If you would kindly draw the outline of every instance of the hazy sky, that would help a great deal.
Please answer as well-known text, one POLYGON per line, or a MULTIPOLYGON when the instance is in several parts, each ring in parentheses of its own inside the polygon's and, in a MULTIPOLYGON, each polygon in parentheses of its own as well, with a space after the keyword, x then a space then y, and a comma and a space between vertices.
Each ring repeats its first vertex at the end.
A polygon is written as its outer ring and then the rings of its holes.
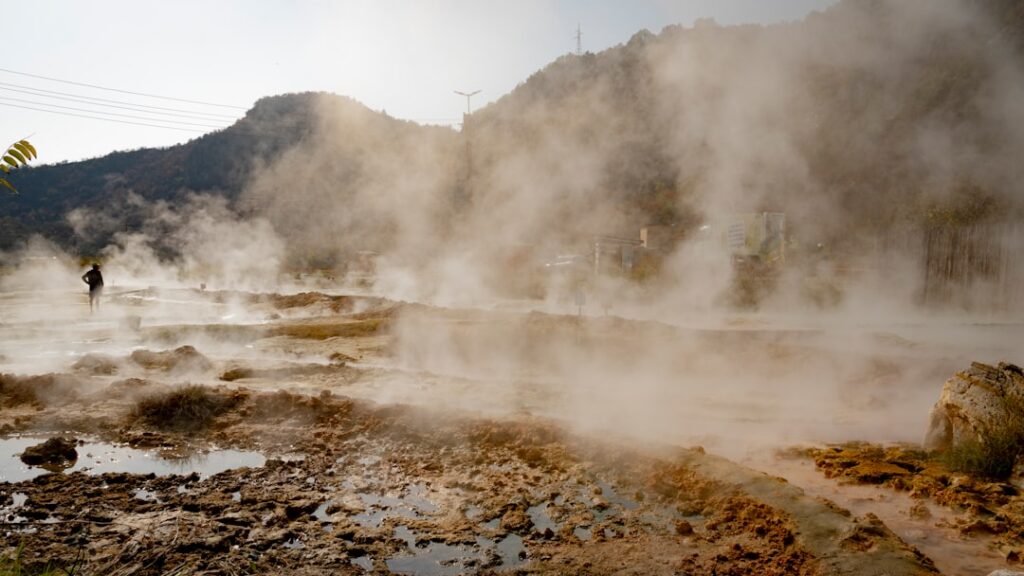
POLYGON ((452 90, 482 90, 473 100, 474 109, 498 98, 557 57, 574 49, 577 22, 582 28, 584 50, 596 52, 626 41, 643 27, 657 33, 668 24, 691 25, 697 18, 712 17, 721 24, 794 20, 832 4, 835 0, 415 0, 293 0, 175 0, 98 0, 94 2, 40 0, 20 7, 5 22, 6 55, 0 73, 0 120, 4 143, 29 136, 40 152, 40 162, 50 163, 99 156, 114 151, 184 142, 214 128, 168 123, 191 131, 116 123, 26 109, 33 108, 163 126, 162 120, 214 126, 228 124, 261 96, 312 90, 344 94, 397 117, 437 123, 458 122, 466 101, 452 90), (218 107, 144 97, 21 75, 16 72, 124 90, 234 106, 218 107))

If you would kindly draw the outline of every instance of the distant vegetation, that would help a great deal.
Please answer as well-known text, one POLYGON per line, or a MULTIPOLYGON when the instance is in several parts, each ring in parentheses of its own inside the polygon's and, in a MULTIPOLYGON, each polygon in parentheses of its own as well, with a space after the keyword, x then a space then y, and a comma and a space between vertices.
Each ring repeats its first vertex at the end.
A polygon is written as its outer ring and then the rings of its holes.
MULTIPOLYGON (((273 225, 288 239, 303 238, 294 251, 313 263, 319 255, 306 236, 324 237, 310 221, 340 222, 339 215, 318 210, 318 203, 364 184, 375 152, 438 146, 440 159, 429 162, 453 174, 451 179, 434 179, 451 205, 428 216, 452 222, 468 211, 490 212, 513 222, 523 216, 507 211, 509 199, 525 193, 539 195, 540 203, 527 207, 532 226, 516 230, 526 239, 571 225, 589 231, 633 230, 651 223, 693 230, 710 203, 738 211, 779 210, 807 237, 841 246, 903 227, 972 224, 1022 216, 1019 194, 1018 127, 1007 122, 994 78, 1024 60, 1024 0, 944 2, 881 0, 846 0, 801 22, 768 27, 670 26, 657 35, 643 30, 626 43, 596 54, 564 55, 470 118, 464 132, 473 154, 468 169, 455 132, 418 139, 415 134, 441 130, 395 120, 344 98, 308 93, 263 98, 235 125, 171 148, 118 152, 93 160, 28 168, 19 173, 19 184, 33 194, 0 196, 0 249, 9 248, 37 232, 78 253, 95 253, 117 232, 143 229, 148 217, 131 198, 179 203, 193 190, 222 195, 241 213, 267 206, 242 201, 257 174, 287 151, 306 150, 325 129, 317 107, 328 98, 347 111, 326 164, 308 164, 305 153, 296 153, 263 198, 276 201, 273 225), (984 18, 905 20, 909 5, 924 10, 938 4, 983 12, 984 18), (81 207, 99 210, 108 222, 93 235, 77 235, 66 214, 81 207), (325 187, 322 196, 292 196, 313 186, 325 187), (282 209, 298 210, 289 218, 279 216, 282 209)), ((400 231, 385 207, 368 217, 345 220, 377 251, 400 231)), ((394 175, 396 185, 413 183, 411 194, 418 194, 416 173, 394 175)), ((400 152, 391 171, 414 170, 400 152)))

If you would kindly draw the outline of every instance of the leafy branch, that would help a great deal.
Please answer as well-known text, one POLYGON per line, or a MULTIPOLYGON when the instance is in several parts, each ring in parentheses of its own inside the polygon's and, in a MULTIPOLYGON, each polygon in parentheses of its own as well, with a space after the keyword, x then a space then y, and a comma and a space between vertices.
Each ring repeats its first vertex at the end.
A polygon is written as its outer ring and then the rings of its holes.
POLYGON ((37 158, 37 153, 35 148, 26 140, 20 140, 12 145, 5 151, 0 159, 0 172, 4 173, 0 177, 0 186, 6 187, 13 193, 18 194, 17 190, 6 177, 14 169, 27 165, 29 161, 37 158))

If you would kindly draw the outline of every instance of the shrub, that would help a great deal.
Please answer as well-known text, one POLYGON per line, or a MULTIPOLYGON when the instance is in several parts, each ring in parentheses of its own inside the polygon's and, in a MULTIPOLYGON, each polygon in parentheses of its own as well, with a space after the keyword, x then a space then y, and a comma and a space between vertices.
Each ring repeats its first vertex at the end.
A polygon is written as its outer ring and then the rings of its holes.
POLYGON ((943 461, 950 470, 961 472, 989 479, 1005 480, 1011 475, 1018 459, 1024 452, 1024 405, 1017 401, 1007 401, 1007 417, 1004 423, 983 431, 978 437, 964 439, 952 447, 943 454, 943 461))
POLYGON ((233 408, 240 401, 240 397, 214 392, 202 386, 196 385, 189 385, 164 394, 149 397, 140 401, 136 408, 136 415, 148 424, 163 430, 194 432, 206 429, 220 415, 233 408))

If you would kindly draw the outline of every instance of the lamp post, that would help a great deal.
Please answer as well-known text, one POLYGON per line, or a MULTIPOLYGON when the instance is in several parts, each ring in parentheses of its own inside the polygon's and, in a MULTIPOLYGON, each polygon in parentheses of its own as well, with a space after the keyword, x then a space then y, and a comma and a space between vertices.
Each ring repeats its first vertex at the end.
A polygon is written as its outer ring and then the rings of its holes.
POLYGON ((464 92, 456 90, 454 92, 459 95, 466 97, 467 103, 467 110, 466 114, 469 115, 471 112, 471 97, 481 92, 481 90, 477 90, 472 92, 464 92))

